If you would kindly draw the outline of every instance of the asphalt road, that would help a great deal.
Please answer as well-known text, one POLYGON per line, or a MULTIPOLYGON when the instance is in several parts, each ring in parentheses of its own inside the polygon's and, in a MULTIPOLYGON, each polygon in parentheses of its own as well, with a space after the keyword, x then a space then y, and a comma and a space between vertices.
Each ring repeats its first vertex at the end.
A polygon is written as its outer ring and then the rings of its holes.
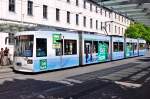
POLYGON ((0 99, 149 99, 150 95, 149 93, 150 91, 150 56, 149 58, 150 53, 147 53, 147 55, 143 57, 130 58, 128 59, 105 63, 82 67, 63 70, 57 71, 52 71, 50 72, 33 75, 29 74, 23 74, 11 72, 7 73, 4 73, 0 74, 0 99))

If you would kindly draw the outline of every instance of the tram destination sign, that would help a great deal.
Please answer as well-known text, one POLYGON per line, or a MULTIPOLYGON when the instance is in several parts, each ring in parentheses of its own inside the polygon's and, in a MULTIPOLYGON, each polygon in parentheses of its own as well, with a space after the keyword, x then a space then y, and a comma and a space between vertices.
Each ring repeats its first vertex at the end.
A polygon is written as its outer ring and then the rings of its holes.
POLYGON ((53 43, 53 48, 60 48, 60 42, 57 42, 61 40, 61 34, 54 34, 52 35, 53 43))

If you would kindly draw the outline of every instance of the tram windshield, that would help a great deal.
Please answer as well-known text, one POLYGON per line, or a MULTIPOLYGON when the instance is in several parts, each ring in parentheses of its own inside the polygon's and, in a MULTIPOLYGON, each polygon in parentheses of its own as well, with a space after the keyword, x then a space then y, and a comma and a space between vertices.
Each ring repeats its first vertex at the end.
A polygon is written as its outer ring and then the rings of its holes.
POLYGON ((24 57, 32 57, 33 55, 33 35, 20 35, 22 36, 17 36, 16 39, 16 46, 15 49, 16 47, 15 56, 24 57))

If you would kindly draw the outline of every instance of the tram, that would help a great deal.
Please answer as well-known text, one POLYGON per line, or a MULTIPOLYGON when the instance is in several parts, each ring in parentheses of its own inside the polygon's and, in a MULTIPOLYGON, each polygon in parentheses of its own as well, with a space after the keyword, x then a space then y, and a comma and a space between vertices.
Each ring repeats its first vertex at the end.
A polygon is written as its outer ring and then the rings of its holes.
POLYGON ((112 60, 116 60, 125 58, 124 53, 124 42, 125 44, 124 39, 123 37, 118 37, 114 36, 116 37, 112 36, 111 39, 112 37, 112 42, 111 42, 112 44, 111 49, 112 47, 112 60))
POLYGON ((140 55, 144 55, 145 51, 144 45, 146 44, 145 40, 139 39, 133 39, 114 36, 109 36, 97 34, 83 33, 74 32, 58 31, 23 31, 25 32, 20 32, 15 34, 16 44, 15 43, 14 62, 14 68, 16 71, 27 72, 40 72, 44 71, 61 69, 90 64, 105 62, 115 60, 127 58, 131 56, 133 57, 136 56, 140 55), (130 47, 134 47, 135 48, 130 48, 130 47))
POLYGON ((126 39, 125 43, 126 41, 125 46, 125 52, 126 58, 131 57, 138 56, 138 39, 126 38, 125 41, 126 39))
POLYGON ((138 47, 139 45, 138 50, 138 55, 140 56, 145 55, 146 50, 145 47, 146 41, 142 39, 138 39, 138 47))

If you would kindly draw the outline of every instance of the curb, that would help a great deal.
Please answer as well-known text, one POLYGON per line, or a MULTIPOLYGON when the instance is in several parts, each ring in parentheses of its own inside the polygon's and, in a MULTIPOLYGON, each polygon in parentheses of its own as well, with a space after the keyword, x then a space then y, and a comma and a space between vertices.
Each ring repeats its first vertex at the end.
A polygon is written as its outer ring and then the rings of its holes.
POLYGON ((0 66, 0 73, 5 73, 12 72, 13 71, 12 66, 0 66))

